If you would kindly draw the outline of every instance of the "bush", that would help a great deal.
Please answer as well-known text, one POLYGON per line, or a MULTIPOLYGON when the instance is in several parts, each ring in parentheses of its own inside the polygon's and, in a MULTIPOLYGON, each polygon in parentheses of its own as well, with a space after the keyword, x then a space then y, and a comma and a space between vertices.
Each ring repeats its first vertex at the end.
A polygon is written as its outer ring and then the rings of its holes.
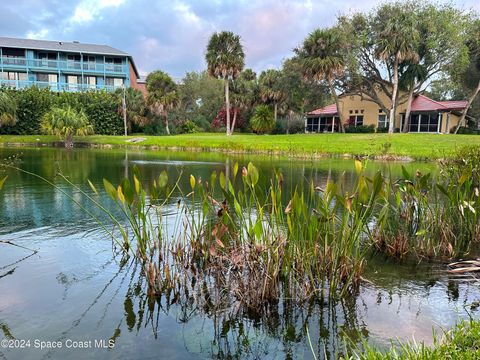
POLYGON ((154 116, 151 122, 145 126, 144 131, 145 134, 150 135, 163 135, 166 133, 165 130, 164 122, 163 118, 162 118, 158 116, 154 116))
POLYGON ((179 128, 179 133, 186 133, 188 134, 195 133, 199 132, 199 128, 197 126, 193 121, 189 120, 188 120, 182 124, 181 125, 179 128))
POLYGON ((8 90, 9 94, 14 98, 17 104, 17 122, 13 125, 6 126, 0 128, 0 132, 4 134, 12 134, 19 135, 36 134, 40 133, 40 121, 45 113, 50 110, 55 99, 49 89, 40 89, 36 87, 33 87, 20 90, 8 90))
POLYGON ((117 135, 123 133, 123 122, 122 118, 117 111, 117 99, 114 93, 103 91, 95 91, 80 93, 64 93, 53 92, 48 89, 40 89, 34 86, 29 88, 19 90, 7 89, 8 94, 15 99, 18 109, 17 114, 17 121, 14 125, 6 126, 0 128, 0 133, 5 134, 10 134, 23 135, 40 133, 40 123, 43 116, 55 106, 60 107, 65 107, 69 106, 79 112, 82 111, 87 115, 93 127, 96 134, 109 135, 117 135))
POLYGON ((250 121, 251 126, 253 130, 257 133, 263 134, 272 132, 275 127, 275 123, 273 111, 270 106, 264 105, 260 105, 255 108, 254 114, 250 121))
POLYGON ((376 132, 379 133, 388 133, 388 127, 377 127, 376 132))
POLYGON ((346 126, 345 128, 345 132, 348 133, 374 133, 375 131, 375 126, 373 125, 360 125, 358 126, 346 126))
MULTIPOLYGON (((477 129, 470 128, 468 127, 460 127, 457 133, 458 134, 464 134, 475 135, 479 135, 480 133, 480 131, 477 129)), ((453 127, 450 131, 450 133, 454 133, 455 131, 455 127, 453 127)))
POLYGON ((198 128, 199 131, 209 131, 210 129, 210 124, 206 117, 200 114, 201 115, 197 115, 193 120, 193 121, 198 128))
POLYGON ((109 135, 118 135, 123 133, 124 127, 122 118, 117 111, 117 100, 114 93, 103 91, 91 91, 93 92, 79 93, 75 93, 79 98, 80 105, 92 124, 96 134, 109 135))

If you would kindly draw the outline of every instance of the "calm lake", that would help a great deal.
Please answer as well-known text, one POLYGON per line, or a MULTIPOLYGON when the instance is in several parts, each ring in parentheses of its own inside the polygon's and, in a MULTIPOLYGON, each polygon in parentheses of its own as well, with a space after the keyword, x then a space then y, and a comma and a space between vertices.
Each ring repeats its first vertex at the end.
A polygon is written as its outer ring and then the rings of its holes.
MULTIPOLYGON (((134 166, 138 166, 144 179, 154 179, 165 169, 173 179, 183 172, 181 186, 188 188, 188 175, 208 179, 213 171, 231 171, 235 162, 244 167, 251 161, 259 168, 261 174, 270 174, 274 168, 283 170, 286 186, 291 188, 307 179, 314 179, 315 184, 324 184, 327 178, 338 178, 345 172, 345 181, 353 177, 354 167, 353 160, 328 159, 311 161, 263 157, 197 153, 78 149, 0 149, 0 160, 17 155, 19 167, 44 177, 54 183, 57 188, 33 176, 15 171, 8 171, 8 177, 0 196, 0 339, 31 340, 21 349, 0 348, 0 359, 89 359, 94 358, 117 359, 313 359, 311 347, 321 357, 333 358, 342 351, 342 346, 347 336, 352 342, 363 338, 383 348, 396 339, 412 339, 432 343, 432 329, 448 328, 460 319, 480 316, 473 303, 480 300, 480 285, 468 277, 453 277, 446 274, 446 264, 408 264, 396 263, 379 256, 369 259, 364 277, 370 281, 362 286, 358 294, 335 304, 314 302, 302 307, 282 301, 264 318, 230 318, 221 314, 210 314, 191 303, 161 299, 151 302, 145 294, 146 283, 138 265, 115 254, 112 248, 112 241, 91 217, 63 194, 62 189, 89 210, 90 204, 81 193, 56 175, 58 169, 72 182, 91 195, 88 179, 99 189, 103 189, 102 179, 106 178, 116 185, 124 176, 130 176, 134 166), (105 348, 110 340, 114 341, 113 348, 105 348)), ((395 177, 401 174, 401 163, 368 162, 366 171, 372 174, 379 169, 395 177)), ((408 171, 437 172, 435 164, 404 163, 408 171)), ((105 195, 98 200, 113 210, 112 204, 105 195)))

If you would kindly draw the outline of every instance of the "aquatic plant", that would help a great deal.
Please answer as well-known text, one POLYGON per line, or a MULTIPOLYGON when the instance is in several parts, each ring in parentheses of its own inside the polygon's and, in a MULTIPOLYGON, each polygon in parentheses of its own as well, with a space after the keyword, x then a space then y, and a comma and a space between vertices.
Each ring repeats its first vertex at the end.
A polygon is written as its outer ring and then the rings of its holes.
POLYGON ((208 181, 190 176, 190 190, 186 195, 178 185, 178 180, 172 185, 164 171, 149 187, 144 185, 138 169, 134 170, 133 183, 126 178, 116 187, 104 179, 105 190, 120 207, 129 223, 120 232, 126 238, 130 230, 136 240, 136 252, 148 280, 148 293, 152 295, 173 291, 180 295, 192 296, 218 308, 241 308, 247 311, 261 311, 266 304, 279 301, 281 296, 301 302, 312 297, 325 298, 340 298, 358 288, 365 263, 365 255, 371 241, 371 233, 368 226, 376 212, 386 181, 379 172, 372 180, 365 177, 361 161, 356 161, 357 180, 351 189, 343 189, 341 182, 328 181, 323 189, 310 181, 305 189, 301 183, 291 194, 283 190, 283 175, 276 171, 267 189, 259 187, 259 172, 251 162, 239 172, 238 163, 234 166, 232 175, 214 172, 208 181), (176 204, 177 209, 171 214, 167 207, 176 204))
POLYGON ((385 197, 385 205, 378 217, 375 230, 374 243, 376 248, 395 258, 404 259, 412 256, 418 259, 443 257, 452 258, 468 254, 471 244, 480 240, 479 214, 480 208, 479 190, 475 178, 475 173, 470 169, 465 169, 460 173, 443 170, 437 179, 432 179, 430 174, 421 174, 418 170, 414 176, 403 167, 403 178, 391 183, 385 197))

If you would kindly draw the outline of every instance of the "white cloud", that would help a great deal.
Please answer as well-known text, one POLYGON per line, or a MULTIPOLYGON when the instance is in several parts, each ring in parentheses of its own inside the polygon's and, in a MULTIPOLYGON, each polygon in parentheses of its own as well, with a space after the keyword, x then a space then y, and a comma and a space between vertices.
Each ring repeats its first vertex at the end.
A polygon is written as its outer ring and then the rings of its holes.
POLYGON ((43 39, 47 38, 48 34, 49 34, 49 30, 45 28, 43 28, 38 31, 31 31, 27 32, 26 37, 30 39, 43 39))
POLYGON ((96 17, 100 15, 102 10, 107 8, 114 7, 118 7, 123 4, 124 4, 125 0, 83 0, 75 8, 73 16, 71 17, 71 21, 78 24, 85 23, 93 21, 96 17))

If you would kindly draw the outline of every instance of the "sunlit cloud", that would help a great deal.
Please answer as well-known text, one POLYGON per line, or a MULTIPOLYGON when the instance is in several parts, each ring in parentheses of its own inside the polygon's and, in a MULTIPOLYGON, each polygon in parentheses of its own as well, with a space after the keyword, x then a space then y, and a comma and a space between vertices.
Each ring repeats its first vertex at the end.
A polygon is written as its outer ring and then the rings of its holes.
MULTIPOLYGON (((156 69, 167 71, 175 77, 181 77, 188 71, 200 71, 206 68, 204 56, 208 39, 214 31, 231 30, 241 36, 246 55, 246 66, 253 68, 256 72, 272 67, 279 68, 283 60, 293 55, 292 51, 314 28, 332 25, 339 14, 371 10, 384 0, 340 0, 336 1, 326 0, 174 0, 170 1, 138 0, 18 0, 14 1, 0 1, 0 13, 5 15, 0 23, 0 35, 43 39, 85 42, 107 44, 131 54, 141 72, 149 72, 156 69)), ((461 9, 480 11, 480 2, 476 0, 453 0, 461 9)), ((447 3, 451 0, 439 0, 447 3)))

